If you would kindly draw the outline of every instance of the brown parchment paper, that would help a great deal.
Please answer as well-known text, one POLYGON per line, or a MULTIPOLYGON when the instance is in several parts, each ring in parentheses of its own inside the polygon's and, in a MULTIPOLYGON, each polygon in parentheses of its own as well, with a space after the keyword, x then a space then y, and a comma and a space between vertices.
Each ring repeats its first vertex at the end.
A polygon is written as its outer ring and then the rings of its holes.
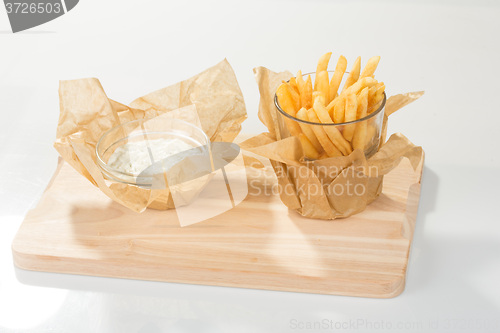
POLYGON ((93 78, 65 81, 61 81, 59 89, 60 113, 54 146, 65 161, 113 200, 139 213, 147 208, 164 209, 175 208, 168 189, 160 190, 152 190, 106 180, 103 176, 97 163, 95 150, 98 140, 107 130, 126 122, 138 119, 169 116, 186 120, 200 126, 212 141, 232 142, 241 129, 241 124, 247 117, 244 100, 233 70, 227 59, 189 79, 151 93, 136 99, 128 106, 109 99, 98 79, 93 78))
POLYGON ((414 145, 403 135, 399 133, 394 134, 386 141, 387 124, 388 116, 422 96, 424 92, 415 92, 391 96, 386 102, 381 144, 377 153, 367 159, 362 151, 356 149, 348 156, 330 158, 309 162, 303 161, 303 152, 299 140, 295 137, 281 138, 277 121, 277 113, 274 103, 274 94, 279 85, 293 76, 290 72, 275 73, 263 67, 257 67, 254 72, 260 93, 259 118, 268 129, 269 133, 263 133, 247 140, 241 144, 242 148, 264 157, 269 158, 277 176, 280 196, 283 203, 288 207, 307 217, 329 220, 351 216, 362 211, 379 196, 382 190, 383 176, 397 166, 403 158, 408 158, 415 170, 420 163, 423 155, 422 148, 414 145), (348 188, 361 188, 365 191, 353 192, 349 195, 348 188))

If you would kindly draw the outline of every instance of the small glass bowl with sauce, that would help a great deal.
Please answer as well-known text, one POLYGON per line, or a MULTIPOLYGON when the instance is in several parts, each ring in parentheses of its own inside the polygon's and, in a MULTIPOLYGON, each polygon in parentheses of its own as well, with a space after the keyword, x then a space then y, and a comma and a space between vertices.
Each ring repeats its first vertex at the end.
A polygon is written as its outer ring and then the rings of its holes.
POLYGON ((114 181, 146 188, 151 188, 155 176, 146 170, 157 162, 181 154, 189 150, 204 150, 209 149, 209 139, 202 129, 188 122, 179 119, 167 117, 156 117, 149 119, 141 119, 128 122, 115 127, 104 133, 96 145, 97 162, 105 178, 114 181))
POLYGON ((194 200, 208 184, 212 176, 210 172, 210 140, 201 128, 183 120, 169 117, 159 116, 154 118, 134 120, 115 127, 104 133, 96 145, 96 156, 97 162, 105 178, 111 181, 158 191, 155 199, 147 206, 150 208, 164 210, 187 205, 194 200))

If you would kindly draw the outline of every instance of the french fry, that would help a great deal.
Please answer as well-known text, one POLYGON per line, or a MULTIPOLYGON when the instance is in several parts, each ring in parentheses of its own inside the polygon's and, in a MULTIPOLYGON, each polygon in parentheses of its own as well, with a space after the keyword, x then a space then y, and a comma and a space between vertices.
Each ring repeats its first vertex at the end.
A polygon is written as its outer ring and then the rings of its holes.
MULTIPOLYGON (((334 157, 343 156, 339 149, 332 143, 330 139, 327 135, 322 126, 311 126, 318 140, 326 153, 330 157, 334 157)), ((312 108, 307 111, 309 121, 318 123, 320 122, 314 110, 312 108)))
POLYGON ((357 94, 365 87, 370 87, 374 86, 378 83, 377 82, 374 78, 369 77, 360 79, 353 84, 348 88, 342 91, 340 95, 333 100, 328 104, 327 109, 328 109, 330 113, 331 111, 340 101, 339 99, 344 96, 344 97, 350 94, 357 94))
POLYGON ((300 69, 297 73, 296 78, 297 83, 299 86, 299 81, 304 82, 305 82, 303 78, 302 72, 300 69))
POLYGON ((318 159, 322 159, 329 158, 328 154, 326 152, 322 152, 319 157, 318 159))
POLYGON ((338 90, 340 86, 342 79, 347 67, 347 62, 346 58, 342 55, 341 54, 338 61, 333 75, 329 85, 329 98, 326 102, 327 104, 334 100, 337 95, 338 90))
POLYGON ((341 95, 345 93, 346 95, 351 94, 356 94, 356 95, 364 88, 373 86, 377 84, 377 81, 373 78, 369 77, 365 77, 365 78, 360 79, 347 89, 341 93, 341 95))
POLYGON ((369 87, 368 96, 368 106, 369 110, 370 108, 373 104, 374 99, 377 91, 377 85, 376 85, 369 87))
POLYGON ((321 56, 318 62, 316 73, 316 79, 314 85, 314 90, 317 90, 318 81, 318 77, 319 73, 323 71, 327 71, 329 62, 332 54, 332 52, 328 52, 321 56))
POLYGON ((370 88, 366 87, 357 95, 357 114, 356 119, 361 119, 367 116, 368 112, 367 113, 368 108, 369 98, 369 92, 370 88))
MULTIPOLYGON (((325 126, 324 130, 335 146, 340 150, 343 155, 347 155, 351 153, 352 149, 349 143, 345 139, 337 128, 333 126, 325 126)), ((328 124, 333 122, 325 107, 318 98, 313 105, 313 109, 316 114, 318 119, 323 123, 328 124)), ((310 117, 309 112, 308 115, 310 117)))
POLYGON ((319 61, 318 59, 317 71, 316 73, 327 70, 328 66, 332 53, 333 52, 328 52, 326 53, 320 57, 319 61))
POLYGON ((302 72, 300 69, 297 73, 296 78, 297 85, 299 86, 299 81, 303 83, 305 82, 303 78, 302 72))
POLYGON ((346 95, 345 113, 345 117, 344 122, 348 122, 356 120, 357 116, 357 96, 353 93, 352 93, 347 96, 346 95))
POLYGON ((377 131, 374 125, 372 124, 367 124, 367 133, 365 139, 365 147, 369 145, 370 143, 375 137, 377 133, 377 131))
POLYGON ((294 89, 297 94, 299 94, 298 86, 297 85, 296 79, 297 78, 293 77, 289 80, 289 85, 294 89))
POLYGON ((295 117, 297 111, 295 103, 293 100, 291 93, 291 89, 287 83, 282 83, 278 88, 276 92, 279 104, 282 110, 289 114, 290 115, 295 117))
POLYGON ((358 57, 355 62, 347 78, 343 88, 342 92, 344 91, 358 81, 360 73, 361 57, 358 57))
POLYGON ((330 124, 328 123, 333 123, 333 122, 328 112, 324 106, 323 103, 323 99, 322 97, 318 97, 315 101, 313 107, 313 109, 316 113, 317 117, 321 123, 330 124))
MULTIPOLYGON (((317 84, 315 90, 316 91, 321 93, 321 94, 324 98, 324 103, 329 100, 329 83, 328 74, 326 70, 323 70, 317 74, 315 83, 316 82, 317 84)), ((314 103, 314 98, 313 100, 313 105, 314 103)))
POLYGON ((335 104, 338 102, 338 98, 336 98, 330 102, 326 107, 327 110, 331 118, 334 119, 334 115, 333 112, 335 104))
MULTIPOLYGON (((295 118, 296 113, 295 104, 293 100, 290 92, 291 88, 285 83, 282 83, 278 88, 276 92, 278 102, 282 110, 295 118)), ((301 132, 300 126, 293 120, 287 117, 283 117, 286 125, 291 135, 298 136, 301 132)))
POLYGON ((383 95, 385 90, 385 84, 383 82, 379 82, 377 85, 377 91, 375 97, 375 101, 381 101, 383 99, 383 95))
MULTIPOLYGON (((309 125, 304 123, 299 122, 299 126, 300 126, 302 131, 307 137, 316 150, 319 152, 323 151, 322 147, 315 134, 312 128, 313 125, 309 125)), ((308 115, 307 114, 307 110, 304 108, 302 108, 297 112, 296 117, 297 118, 304 121, 309 121, 308 115)))
POLYGON ((318 159, 320 155, 320 154, 315 148, 308 138, 304 133, 300 133, 299 135, 299 139, 301 143, 304 153, 305 156, 310 159, 318 159))
POLYGON ((375 111, 379 108, 384 96, 385 86, 383 83, 379 83, 376 87, 376 91, 374 92, 371 101, 369 98, 368 114, 369 114, 375 111))
MULTIPOLYGON (((353 149, 359 149, 364 150, 366 142, 367 130, 367 125, 368 125, 367 121, 361 121, 356 124, 356 126, 352 142, 353 149)), ((364 88, 360 93, 357 98, 358 105, 357 109, 358 119, 364 118, 367 114, 368 102, 368 98, 369 88, 364 88)))
POLYGON ((360 76, 360 78, 369 77, 374 77, 374 73, 377 67, 380 60, 380 56, 374 56, 376 57, 371 57, 368 61, 360 76))
POLYGON ((367 142, 367 123, 365 122, 361 122, 357 124, 356 125, 356 131, 354 134, 353 141, 352 143, 353 149, 357 149, 364 150, 367 142))
POLYGON ((366 87, 357 95, 357 119, 361 119, 367 116, 368 104, 369 89, 370 88, 366 87))
MULTIPOLYGON (((345 109, 345 117, 344 122, 355 121, 357 116, 357 98, 355 94, 352 93, 346 96, 345 109)), ((343 134, 344 138, 348 141, 352 141, 353 136, 356 125, 354 124, 350 124, 344 126, 343 134)))
POLYGON ((283 117, 284 120, 287 128, 292 136, 298 136, 301 132, 301 130, 298 124, 293 120, 289 118, 285 117, 283 117))
POLYGON ((332 100, 326 107, 332 119, 334 119, 334 117, 333 112, 334 108, 339 101, 340 100, 340 96, 338 96, 332 100))
POLYGON ((286 85, 286 89, 288 89, 290 95, 294 105, 295 112, 299 110, 301 106, 300 97, 299 93, 288 83, 284 82, 282 83, 286 85))
POLYGON ((334 100, 336 102, 333 107, 333 119, 335 123, 340 123, 344 122, 345 114, 345 96, 341 94, 341 95, 334 100))
POLYGON ((325 98, 324 93, 320 91, 314 91, 312 97, 312 103, 314 106, 314 102, 319 98, 322 104, 324 104, 325 98))
POLYGON ((313 93, 312 84, 312 80, 310 74, 306 80, 303 90, 303 93, 301 93, 301 106, 306 108, 307 109, 311 108, 312 106, 312 91, 313 93))
POLYGON ((302 72, 299 70, 296 76, 296 80, 297 86, 299 92, 300 100, 301 107, 305 107, 304 104, 304 96, 305 82, 302 75, 302 72))

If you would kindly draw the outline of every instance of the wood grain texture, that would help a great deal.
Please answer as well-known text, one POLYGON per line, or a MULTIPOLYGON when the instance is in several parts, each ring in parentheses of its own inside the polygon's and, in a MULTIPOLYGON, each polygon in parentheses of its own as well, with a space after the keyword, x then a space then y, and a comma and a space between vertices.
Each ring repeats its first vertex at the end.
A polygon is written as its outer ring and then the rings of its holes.
POLYGON ((287 209, 273 191, 277 183, 272 169, 248 169, 247 176, 252 183, 248 197, 236 208, 201 223, 183 228, 179 227, 175 210, 164 211, 148 210, 141 214, 135 213, 115 203, 90 184, 66 163, 60 163, 55 175, 37 206, 28 213, 12 244, 14 262, 20 269, 159 281, 329 294, 384 298, 394 297, 403 291, 410 247, 417 213, 422 165, 415 172, 407 161, 403 160, 401 164, 385 177, 382 195, 363 212, 350 218, 331 221, 307 219, 287 209))

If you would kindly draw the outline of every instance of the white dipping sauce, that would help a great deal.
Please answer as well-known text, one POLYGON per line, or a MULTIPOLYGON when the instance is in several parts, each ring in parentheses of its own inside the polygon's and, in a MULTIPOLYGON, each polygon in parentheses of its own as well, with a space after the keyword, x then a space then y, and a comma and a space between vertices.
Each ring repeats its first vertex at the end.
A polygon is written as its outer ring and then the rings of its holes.
POLYGON ((195 147, 182 140, 175 138, 170 139, 158 139, 145 141, 131 142, 125 144, 117 148, 110 157, 107 164, 111 167, 121 172, 138 175, 155 162, 195 147))

